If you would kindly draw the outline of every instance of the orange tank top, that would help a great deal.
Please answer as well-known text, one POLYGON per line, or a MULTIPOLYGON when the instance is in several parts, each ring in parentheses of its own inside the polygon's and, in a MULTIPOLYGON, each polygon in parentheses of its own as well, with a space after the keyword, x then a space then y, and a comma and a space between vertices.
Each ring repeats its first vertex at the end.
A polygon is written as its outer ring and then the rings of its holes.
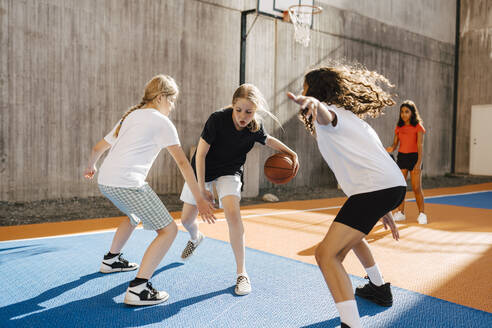
POLYGON ((417 138, 419 130, 420 132, 425 133, 424 127, 419 123, 415 126, 411 125, 405 125, 400 127, 396 126, 395 130, 395 134, 398 135, 399 141, 400 143, 399 148, 399 152, 404 153, 414 153, 418 152, 417 138))

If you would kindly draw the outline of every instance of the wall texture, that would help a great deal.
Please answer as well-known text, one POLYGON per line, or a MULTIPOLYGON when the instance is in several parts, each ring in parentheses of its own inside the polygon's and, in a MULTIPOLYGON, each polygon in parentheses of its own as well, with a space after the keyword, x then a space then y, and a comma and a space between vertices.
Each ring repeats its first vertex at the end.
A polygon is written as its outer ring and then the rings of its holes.
MULTIPOLYGON (((81 175, 92 146, 109 131, 129 106, 139 102, 145 82, 158 73, 166 73, 176 78, 181 90, 176 112, 171 115, 186 153, 196 143, 204 123, 211 112, 229 103, 233 92, 239 83, 240 31, 241 10, 254 8, 257 1, 211 0, 173 0, 163 1, 143 0, 73 1, 51 0, 0 0, 0 200, 17 201, 99 195, 95 184, 84 181, 81 175)), ((273 111, 283 123, 283 131, 270 120, 265 120, 268 131, 284 141, 299 153, 302 167, 298 177, 284 187, 334 185, 334 178, 318 153, 314 141, 307 134, 295 116, 295 107, 286 100, 285 91, 300 91, 305 68, 325 62, 328 58, 355 60, 388 76, 395 84, 399 102, 405 98, 413 99, 421 110, 427 130, 425 145, 425 174, 434 176, 450 170, 454 50, 453 44, 406 28, 405 24, 389 23, 362 15, 352 10, 338 9, 323 3, 325 11, 316 18, 310 48, 304 48, 294 43, 292 24, 259 16, 247 40, 246 80, 256 84, 264 93, 273 111)), ((158 193, 179 193, 183 183, 179 171, 169 155, 163 151, 151 171, 149 182, 158 193)), ((271 152, 262 147, 256 147, 248 162, 246 174, 248 190, 271 186, 261 175, 263 161, 271 152)), ((398 112, 396 108, 380 119, 371 121, 385 145, 391 143, 398 112)), ((400 11, 415 11, 408 14, 419 16, 425 8, 405 6, 400 11)), ((443 10, 439 19, 447 20, 450 10, 443 10)), ((392 12, 399 12, 400 8, 395 4, 392 12)), ((251 25, 255 16, 250 15, 248 20, 251 25)))
POLYGON ((456 0, 406 0, 402 1, 386 0, 322 0, 318 1, 323 6, 327 5, 354 12, 392 26, 398 26, 408 31, 440 41, 454 44, 455 40, 456 10, 456 0))
POLYGON ((470 149, 471 109, 472 105, 479 105, 492 104, 492 1, 488 0, 461 0, 460 21, 460 25, 458 91, 458 96, 456 140, 456 153, 455 168, 456 172, 465 173, 469 173, 470 149))
MULTIPOLYGON (((454 45, 408 31, 402 27, 392 26, 359 14, 353 11, 342 10, 322 4, 325 10, 315 18, 310 48, 305 48, 294 42, 292 24, 261 18, 248 37, 247 79, 259 85, 265 93, 275 113, 283 123, 284 132, 269 120, 267 125, 272 133, 283 140, 298 151, 302 167, 297 178, 284 187, 296 186, 336 184, 332 175, 319 154, 314 140, 308 136, 294 114, 296 107, 288 101, 285 95, 287 91, 300 91, 302 87, 302 77, 308 67, 321 64, 330 59, 338 59, 358 62, 387 76, 395 85, 396 98, 398 105, 387 110, 386 115, 374 120, 369 120, 385 145, 391 144, 394 134, 394 128, 399 115, 398 106, 405 99, 413 99, 419 108, 427 130, 424 147, 424 175, 440 175, 450 171, 452 142, 453 89, 454 67, 454 45), (261 48, 274 55, 266 56, 258 56, 261 48)), ((268 187, 272 185, 260 174, 260 187, 268 187)), ((272 152, 261 153, 261 163, 272 152)))

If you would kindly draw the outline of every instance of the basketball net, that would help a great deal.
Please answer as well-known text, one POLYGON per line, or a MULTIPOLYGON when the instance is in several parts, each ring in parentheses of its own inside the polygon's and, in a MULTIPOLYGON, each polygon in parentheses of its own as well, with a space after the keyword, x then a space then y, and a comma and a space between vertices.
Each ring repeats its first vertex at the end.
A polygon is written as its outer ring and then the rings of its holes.
POLYGON ((321 13, 322 9, 321 7, 316 7, 309 5, 294 5, 288 8, 288 13, 290 20, 294 26, 294 31, 295 41, 305 47, 309 46, 310 40, 310 33, 313 15, 321 13))

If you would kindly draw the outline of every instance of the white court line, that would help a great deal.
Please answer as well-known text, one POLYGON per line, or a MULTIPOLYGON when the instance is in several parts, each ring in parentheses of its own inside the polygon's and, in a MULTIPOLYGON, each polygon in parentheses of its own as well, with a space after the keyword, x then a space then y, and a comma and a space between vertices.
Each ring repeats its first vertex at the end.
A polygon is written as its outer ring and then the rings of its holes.
MULTIPOLYGON (((247 218, 258 217, 262 217, 280 215, 299 213, 306 212, 317 211, 341 208, 341 205, 335 206, 318 208, 299 210, 286 211, 282 212, 277 212, 265 214, 254 214, 246 215, 242 216, 243 219, 247 218)), ((21 239, 2 241, 0 243, 35 240, 38 239, 46 239, 64 237, 71 236, 75 236, 95 234, 110 232, 116 229, 107 229, 103 230, 82 233, 66 234, 54 236, 40 237, 21 239)), ((465 193, 447 194, 424 197, 424 199, 428 199, 435 198, 451 196, 467 195, 472 194, 483 193, 492 191, 492 190, 482 190, 484 191, 466 192, 465 193)), ((216 222, 225 222, 227 219, 217 219, 216 222)), ((415 200, 415 198, 410 198, 405 200, 407 201, 415 200)), ((183 225, 181 223, 177 223, 178 227, 183 225)), ((142 229, 142 227, 138 227, 135 229, 142 229)), ((200 220, 199 223, 206 223, 200 220)))
MULTIPOLYGON (((242 216, 242 219, 256 217, 261 217, 279 215, 283 215, 296 213, 325 210, 339 208, 342 206, 330 206, 332 207, 315 208, 311 209, 299 210, 286 211, 282 212, 278 212, 263 214, 254 214, 246 215, 242 216)), ((71 236, 75 236, 95 234, 105 233, 108 232, 113 231, 117 228, 108 229, 102 230, 92 231, 81 233, 65 234, 53 236, 42 237, 38 237, 22 239, 10 240, 4 241, 0 241, 0 244, 6 242, 20 241, 24 241, 40 239, 47 239, 63 237, 71 236)), ((227 219, 217 219, 216 222, 225 222, 227 219)), ((203 224, 206 223, 200 220, 202 219, 197 219, 199 224, 203 224)), ((182 223, 177 223, 178 226, 182 226, 182 223)), ((135 229, 144 229, 140 226, 135 229)))
POLYGON ((484 190, 482 191, 469 192, 454 194, 446 194, 435 196, 424 197, 425 199, 436 198, 452 196, 456 196, 463 195, 473 194, 482 193, 491 192, 492 190, 484 190))
POLYGON ((242 301, 240 300, 239 300, 235 302, 219 314, 204 327, 210 327, 212 324, 213 323, 231 309, 239 303, 242 301))

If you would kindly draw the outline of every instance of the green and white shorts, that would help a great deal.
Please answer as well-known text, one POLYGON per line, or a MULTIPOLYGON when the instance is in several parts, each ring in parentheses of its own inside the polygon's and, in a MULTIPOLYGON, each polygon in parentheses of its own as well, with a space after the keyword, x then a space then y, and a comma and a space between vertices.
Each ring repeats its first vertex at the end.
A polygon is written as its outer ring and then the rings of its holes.
POLYGON ((163 228, 173 222, 173 219, 160 199, 148 184, 138 188, 116 187, 109 186, 98 184, 99 188, 102 194, 112 202, 117 208, 128 216, 132 225, 138 225, 141 221, 145 230, 158 230, 163 228))

